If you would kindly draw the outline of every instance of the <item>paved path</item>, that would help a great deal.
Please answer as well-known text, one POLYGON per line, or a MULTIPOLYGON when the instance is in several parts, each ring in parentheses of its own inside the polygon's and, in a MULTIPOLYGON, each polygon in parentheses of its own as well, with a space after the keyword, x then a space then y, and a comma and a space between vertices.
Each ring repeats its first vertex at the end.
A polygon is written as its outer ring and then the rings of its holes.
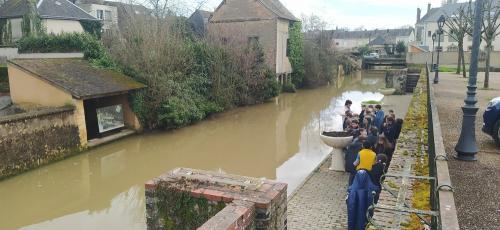
POLYGON ((328 168, 331 161, 331 157, 329 157, 296 192, 292 194, 288 202, 288 229, 295 230, 301 230, 306 229, 310 230, 319 229, 347 229, 347 208, 345 202, 348 178, 348 173, 330 171, 328 168))
MULTIPOLYGON (((347 207, 345 202, 349 173, 331 171, 327 168, 331 165, 331 157, 328 157, 315 172, 313 172, 303 185, 298 188, 290 197, 288 203, 288 229, 295 230, 312 229, 347 229, 347 207)), ((411 95, 406 95, 402 96, 390 96, 384 98, 384 110, 393 109, 398 117, 405 117, 411 99, 411 95)), ((386 220, 389 218, 395 218, 395 214, 387 213, 381 213, 379 219, 386 220)), ((380 199, 386 199, 389 203, 392 199, 389 194, 382 194, 380 199)))

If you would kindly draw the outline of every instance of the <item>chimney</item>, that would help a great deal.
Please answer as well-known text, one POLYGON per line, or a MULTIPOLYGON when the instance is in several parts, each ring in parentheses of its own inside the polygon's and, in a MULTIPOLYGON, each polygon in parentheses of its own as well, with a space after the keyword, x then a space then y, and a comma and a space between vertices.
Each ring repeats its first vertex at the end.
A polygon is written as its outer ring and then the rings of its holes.
POLYGON ((427 13, 429 13, 429 12, 431 8, 431 3, 428 3, 427 13))
POLYGON ((417 8, 417 21, 415 22, 419 23, 421 18, 421 9, 419 8, 417 8))

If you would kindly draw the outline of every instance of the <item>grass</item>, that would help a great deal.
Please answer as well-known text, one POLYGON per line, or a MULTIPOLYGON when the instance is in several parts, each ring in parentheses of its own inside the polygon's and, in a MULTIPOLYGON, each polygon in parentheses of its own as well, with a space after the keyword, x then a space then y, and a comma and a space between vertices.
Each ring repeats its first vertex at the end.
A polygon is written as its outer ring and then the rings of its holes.
MULTIPOLYGON (((457 69, 456 67, 444 66, 440 66, 439 69, 440 72, 449 72, 456 73, 457 69)), ((466 72, 468 72, 468 66, 466 66, 466 72)))
POLYGON ((370 105, 370 104, 374 105, 378 104, 382 104, 382 101, 370 100, 366 101, 364 101, 360 104, 370 105))

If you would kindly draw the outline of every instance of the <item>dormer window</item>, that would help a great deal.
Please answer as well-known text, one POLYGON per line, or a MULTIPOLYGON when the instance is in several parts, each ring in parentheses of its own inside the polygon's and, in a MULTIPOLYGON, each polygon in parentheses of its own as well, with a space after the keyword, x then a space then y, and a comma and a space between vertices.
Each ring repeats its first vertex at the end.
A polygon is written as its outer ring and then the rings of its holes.
POLYGON ((97 10, 96 13, 96 18, 100 19, 101 20, 105 19, 104 18, 104 11, 102 10, 97 10))

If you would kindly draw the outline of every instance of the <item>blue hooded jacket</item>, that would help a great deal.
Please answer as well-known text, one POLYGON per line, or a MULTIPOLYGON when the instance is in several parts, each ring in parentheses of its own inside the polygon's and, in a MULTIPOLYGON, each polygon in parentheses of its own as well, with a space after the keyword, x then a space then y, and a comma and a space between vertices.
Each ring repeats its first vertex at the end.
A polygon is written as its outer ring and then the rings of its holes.
POLYGON ((380 130, 382 126, 382 125, 384 122, 385 114, 383 110, 378 110, 375 115, 374 122, 375 126, 380 130))
POLYGON ((379 188, 372 183, 370 176, 365 170, 361 170, 357 172, 352 185, 348 189, 347 209, 348 211, 348 230, 364 230, 367 223, 367 218, 366 214, 369 207, 373 201, 373 196, 372 192, 378 192, 379 188))

